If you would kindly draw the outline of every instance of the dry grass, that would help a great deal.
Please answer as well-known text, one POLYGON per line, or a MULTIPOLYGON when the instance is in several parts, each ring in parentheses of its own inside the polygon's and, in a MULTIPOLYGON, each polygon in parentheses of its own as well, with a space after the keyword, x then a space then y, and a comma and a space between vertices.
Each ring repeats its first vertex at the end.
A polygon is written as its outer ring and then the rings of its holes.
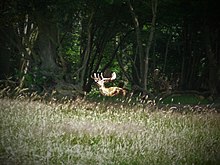
POLYGON ((113 104, 103 102, 95 103, 86 101, 78 100, 64 104, 44 103, 29 101, 2 99, 0 101, 0 133, 1 137, 0 152, 0 164, 74 164, 159 164, 217 164, 220 160, 220 115, 214 112, 192 113, 175 113, 161 110, 149 111, 147 105, 143 111, 143 107, 136 105, 129 105, 117 103, 113 104))

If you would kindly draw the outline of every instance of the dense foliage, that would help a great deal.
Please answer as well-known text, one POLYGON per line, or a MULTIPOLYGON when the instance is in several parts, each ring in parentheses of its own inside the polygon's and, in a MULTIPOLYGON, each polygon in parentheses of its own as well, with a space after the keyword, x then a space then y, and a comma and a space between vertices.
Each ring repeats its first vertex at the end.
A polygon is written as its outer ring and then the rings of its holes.
POLYGON ((56 90, 59 94, 71 96, 75 95, 75 91, 82 94, 91 90, 92 82, 90 75, 94 72, 100 71, 104 72, 110 70, 115 71, 120 79, 124 81, 126 89, 137 91, 156 93, 169 90, 195 90, 205 92, 214 97, 219 95, 220 91, 220 68, 219 43, 220 39, 219 26, 219 11, 214 0, 208 1, 204 0, 200 1, 150 0, 152 1, 142 0, 135 1, 131 0, 111 0, 99 1, 53 0, 49 1, 35 0, 30 1, 24 0, 1 0, 0 5, 0 78, 3 82, 20 89, 26 88, 30 91, 36 91, 39 93, 56 90), (158 71, 156 75, 154 71, 158 71))

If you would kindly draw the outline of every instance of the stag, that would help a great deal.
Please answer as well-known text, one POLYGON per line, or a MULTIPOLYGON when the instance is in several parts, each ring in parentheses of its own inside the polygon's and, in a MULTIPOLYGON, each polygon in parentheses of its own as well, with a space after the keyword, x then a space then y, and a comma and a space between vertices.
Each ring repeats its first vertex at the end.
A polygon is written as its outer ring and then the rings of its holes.
POLYGON ((99 73, 93 73, 95 74, 91 75, 91 78, 94 79, 94 80, 98 86, 99 87, 99 91, 100 91, 102 95, 107 96, 113 96, 120 95, 120 94, 124 96, 126 95, 126 90, 122 89, 124 88, 116 87, 105 87, 105 83, 108 82, 110 82, 116 79, 116 74, 114 71, 111 76, 112 77, 107 78, 103 76, 103 73, 97 74, 99 73))

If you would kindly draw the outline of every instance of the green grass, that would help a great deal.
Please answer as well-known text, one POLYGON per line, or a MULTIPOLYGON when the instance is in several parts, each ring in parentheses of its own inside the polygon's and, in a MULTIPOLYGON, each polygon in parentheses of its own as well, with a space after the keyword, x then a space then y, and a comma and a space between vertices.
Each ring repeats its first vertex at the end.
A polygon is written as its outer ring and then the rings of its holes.
POLYGON ((192 113, 185 114, 159 110, 149 111, 147 105, 144 110, 142 106, 108 102, 106 103, 102 101, 96 103, 92 102, 78 100, 70 103, 62 104, 33 102, 4 99, 0 99, 0 134, 1 138, 0 149, 0 164, 14 164, 29 165, 42 164, 57 165, 62 164, 69 165, 78 164, 87 165, 103 164, 132 165, 161 164, 165 165, 176 164, 196 164, 200 165, 205 164, 218 164, 220 160, 220 115, 214 112, 192 113))
POLYGON ((192 105, 203 104, 210 104, 211 102, 210 100, 203 98, 199 98, 201 97, 191 94, 180 94, 182 95, 170 96, 165 98, 161 101, 160 102, 164 104, 183 104, 188 105, 188 104, 192 105))

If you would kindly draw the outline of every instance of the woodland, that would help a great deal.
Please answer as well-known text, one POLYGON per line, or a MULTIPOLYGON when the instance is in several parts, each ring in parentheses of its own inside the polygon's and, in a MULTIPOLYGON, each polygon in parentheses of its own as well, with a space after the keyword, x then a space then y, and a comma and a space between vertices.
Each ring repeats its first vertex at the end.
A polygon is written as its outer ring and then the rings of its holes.
POLYGON ((190 164, 217 165, 220 161, 220 12, 217 0, 0 0, 0 165, 7 165, 21 164, 30 165, 61 165, 65 164, 94 165, 101 164, 116 165, 143 165, 147 164, 160 165, 168 165, 172 164, 185 165, 190 164), (121 93, 125 96, 115 96, 121 93))
POLYGON ((105 77, 109 77, 111 72, 115 72, 118 78, 109 85, 122 87, 132 93, 153 96, 170 93, 194 93, 203 98, 208 98, 212 101, 219 98, 220 90, 220 17, 219 9, 214 0, 134 0, 50 0, 1 0, 0 5, 0 80, 1 96, 10 96, 36 93, 40 96, 46 95, 50 96, 74 98, 91 94, 97 94, 97 87, 90 75, 97 72, 103 72, 105 77))

